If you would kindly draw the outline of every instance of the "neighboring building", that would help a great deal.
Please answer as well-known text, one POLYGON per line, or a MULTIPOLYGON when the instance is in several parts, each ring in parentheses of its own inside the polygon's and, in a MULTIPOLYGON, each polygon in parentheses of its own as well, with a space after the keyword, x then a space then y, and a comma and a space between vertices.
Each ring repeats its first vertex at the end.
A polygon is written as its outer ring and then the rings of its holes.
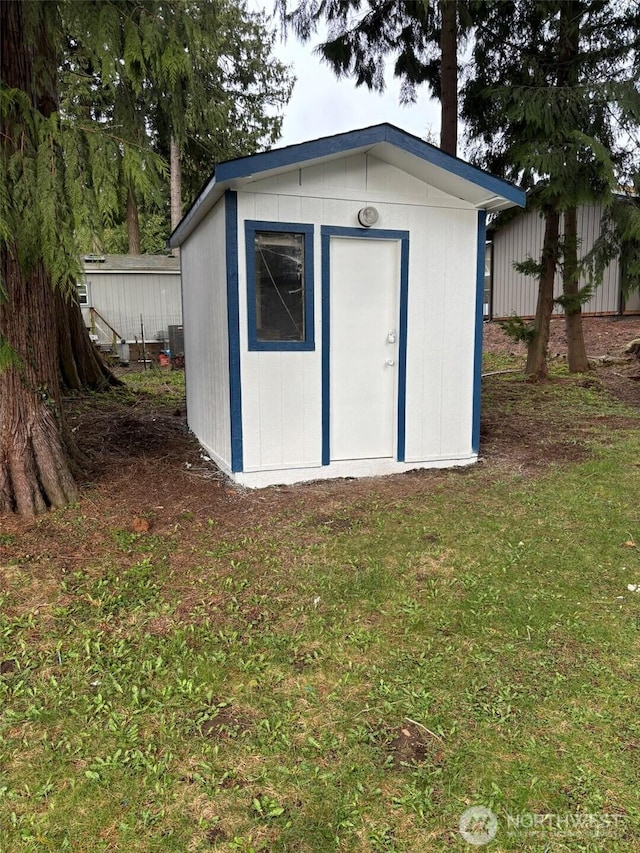
POLYGON ((522 191, 388 124, 384 124, 222 163, 172 235, 170 245, 181 247, 189 425, 216 463, 237 482, 251 487, 335 477, 356 477, 473 463, 478 457, 485 234, 486 213, 525 203, 522 191))
MULTIPOLYGON (((513 267, 514 262, 525 261, 529 255, 536 261, 541 257, 544 233, 544 220, 537 211, 519 214, 497 229, 488 228, 491 239, 490 250, 492 261, 487 271, 485 294, 485 315, 495 319, 503 319, 513 315, 528 318, 535 316, 538 287, 537 280, 516 271, 513 267)), ((592 297, 582 308, 584 314, 602 315, 640 312, 640 295, 636 291, 625 301, 622 295, 621 269, 618 260, 614 259, 605 270, 603 281, 595 290, 592 297)), ((601 207, 591 205, 581 207, 578 212, 578 231, 581 241, 579 251, 581 257, 591 250, 600 233, 601 207)), ((561 271, 556 273, 555 296, 562 294, 561 271)), ((556 314, 562 314, 562 307, 556 306, 554 310, 556 314)), ((581 288, 587 283, 584 275, 580 281, 581 288)))
POLYGON ((78 285, 78 294, 85 323, 101 347, 106 348, 122 342, 141 345, 144 336, 145 343, 157 349, 164 348, 169 339, 169 327, 182 325, 180 260, 176 257, 153 255, 106 255, 84 255, 83 264, 86 279, 78 285))

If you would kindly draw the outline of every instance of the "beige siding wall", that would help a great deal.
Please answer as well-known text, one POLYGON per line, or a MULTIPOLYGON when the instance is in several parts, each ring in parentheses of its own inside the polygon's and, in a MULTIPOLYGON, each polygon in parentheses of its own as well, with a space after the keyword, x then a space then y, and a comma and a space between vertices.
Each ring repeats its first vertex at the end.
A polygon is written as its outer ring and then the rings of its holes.
MULTIPOLYGON (((514 314, 523 317, 531 317, 535 314, 537 295, 537 282, 535 278, 525 276, 513 270, 513 263, 525 260, 529 255, 538 262, 541 256, 544 234, 544 219, 536 212, 530 212, 517 217, 504 228, 496 232, 493 241, 493 298, 492 313, 495 318, 504 318, 514 314)), ((602 283, 595 291, 591 300, 582 307, 586 314, 610 314, 619 312, 619 264, 615 259, 606 269, 602 283)), ((582 238, 581 255, 585 255, 592 248, 600 230, 600 208, 596 206, 586 206, 580 209, 578 219, 578 231, 582 238)), ((555 295, 559 296, 562 292, 561 273, 556 274, 555 295)), ((560 314, 563 310, 557 305, 554 312, 560 314)), ((584 276, 581 280, 581 286, 586 285, 584 276)))
POLYGON ((229 471, 231 463, 230 403, 229 382, 229 348, 227 312, 225 223, 225 199, 223 198, 190 236, 181 249, 181 263, 185 285, 184 314, 187 408, 189 426, 213 458, 224 470, 229 471))
MULTIPOLYGON (((159 335, 166 334, 169 326, 182 324, 181 282, 180 273, 142 272, 112 272, 92 270, 86 273, 89 303, 119 335, 130 343, 141 339, 141 315, 146 341, 155 341, 159 335)), ((106 324, 96 317, 96 332, 102 342, 111 343, 112 333, 106 324)), ((83 313, 87 326, 91 323, 89 309, 84 307, 83 313)))
POLYGON ((640 293, 636 291, 629 296, 625 301, 625 313, 640 313, 640 293))

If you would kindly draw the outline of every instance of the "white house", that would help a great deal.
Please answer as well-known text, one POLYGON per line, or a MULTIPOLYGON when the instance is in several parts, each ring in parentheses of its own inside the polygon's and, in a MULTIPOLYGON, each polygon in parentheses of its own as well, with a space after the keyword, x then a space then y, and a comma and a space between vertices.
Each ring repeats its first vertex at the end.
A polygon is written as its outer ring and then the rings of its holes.
POLYGON ((170 238, 170 246, 181 246, 188 419, 191 429, 222 470, 239 483, 251 487, 335 477, 355 477, 473 463, 478 456, 485 235, 486 213, 525 203, 522 191, 388 124, 384 124, 221 163, 170 238))
MULTIPOLYGON (((492 239, 488 255, 491 261, 487 271, 488 276, 485 300, 485 313, 496 319, 505 319, 514 314, 524 318, 535 316, 538 288, 538 280, 516 271, 513 266, 514 262, 524 261, 530 256, 537 260, 541 257, 544 234, 544 220, 537 211, 528 211, 511 219, 503 226, 490 230, 492 239)), ((615 257, 605 270, 602 282, 595 290, 591 298, 582 308, 583 314, 602 315, 640 312, 640 293, 634 292, 625 300, 623 295, 621 263, 615 257)), ((599 205, 583 205, 578 210, 578 232, 580 240, 580 255, 584 256, 591 250, 600 233, 602 210, 599 205)), ((554 295, 559 296, 562 292, 562 277, 559 269, 555 279, 554 295)), ((582 288, 588 283, 584 274, 579 282, 582 288)), ((559 314, 563 313, 561 306, 556 304, 554 313, 559 314)), ((561 235, 563 232, 563 221, 561 217, 561 235)))
POLYGON ((100 345, 110 346, 115 339, 129 344, 140 343, 144 335, 145 342, 151 344, 168 341, 169 327, 181 326, 182 320, 180 262, 178 258, 159 255, 94 255, 83 257, 84 280, 78 283, 78 295, 85 323, 95 336, 100 345))

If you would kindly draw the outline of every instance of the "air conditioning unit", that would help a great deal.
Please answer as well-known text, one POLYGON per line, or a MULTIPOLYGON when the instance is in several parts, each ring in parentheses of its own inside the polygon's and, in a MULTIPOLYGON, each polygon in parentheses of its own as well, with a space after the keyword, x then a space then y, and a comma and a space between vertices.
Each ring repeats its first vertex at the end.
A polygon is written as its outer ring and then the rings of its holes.
POLYGON ((169 349, 172 357, 184 355, 184 330, 182 325, 168 325, 169 349))

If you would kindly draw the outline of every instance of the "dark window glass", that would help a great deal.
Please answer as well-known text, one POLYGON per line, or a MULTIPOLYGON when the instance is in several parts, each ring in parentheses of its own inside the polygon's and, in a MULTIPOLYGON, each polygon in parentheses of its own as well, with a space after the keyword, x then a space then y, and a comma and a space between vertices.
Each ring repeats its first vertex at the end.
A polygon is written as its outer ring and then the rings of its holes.
POLYGON ((304 296, 305 238, 304 234, 285 232, 255 231, 255 252, 256 337, 258 341, 282 341, 305 342, 305 300, 304 296))

